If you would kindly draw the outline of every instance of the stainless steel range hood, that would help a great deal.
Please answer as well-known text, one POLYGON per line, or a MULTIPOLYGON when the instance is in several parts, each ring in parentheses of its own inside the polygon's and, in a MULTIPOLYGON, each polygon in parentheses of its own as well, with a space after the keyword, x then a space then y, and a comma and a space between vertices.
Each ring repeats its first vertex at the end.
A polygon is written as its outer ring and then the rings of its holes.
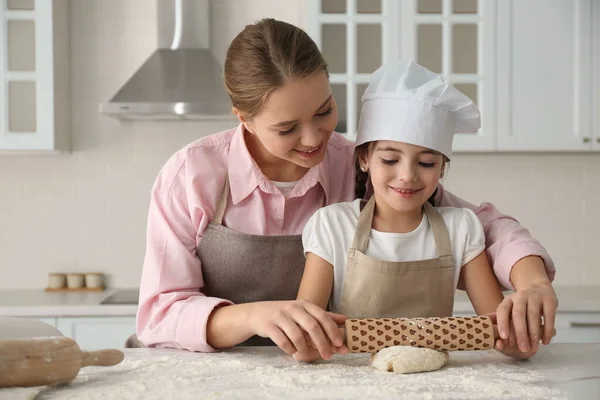
POLYGON ((230 100, 224 88, 222 77, 222 68, 217 62, 209 48, 209 8, 208 0, 157 0, 158 34, 158 48, 108 102, 100 105, 100 113, 124 119, 232 119, 230 100))

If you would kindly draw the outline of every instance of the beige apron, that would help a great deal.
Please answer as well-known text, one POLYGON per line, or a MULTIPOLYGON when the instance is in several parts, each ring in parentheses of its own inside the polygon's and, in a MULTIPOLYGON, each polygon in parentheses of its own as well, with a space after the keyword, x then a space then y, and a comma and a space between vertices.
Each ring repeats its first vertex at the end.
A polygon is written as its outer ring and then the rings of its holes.
POLYGON ((455 269, 448 232, 441 216, 427 201, 423 206, 432 229, 438 253, 438 258, 418 261, 398 262, 379 260, 365 255, 370 235, 375 205, 375 196, 372 196, 360 213, 352 245, 347 254, 346 275, 342 290, 340 312, 348 317, 355 318, 416 317, 444 317, 452 315, 455 289, 455 269))
MULTIPOLYGON (((197 249, 197 254, 201 262, 204 285, 203 291, 207 296, 227 299, 237 304, 261 301, 284 300, 295 300, 297 295, 305 264, 301 235, 267 236, 247 234, 234 231, 221 225, 229 194, 229 182, 227 181, 218 204, 213 221, 209 224, 197 249)), ((240 345, 275 345, 270 339, 255 336, 240 345)))
MULTIPOLYGON (((203 293, 208 296, 226 299, 236 304, 263 301, 296 299, 305 264, 301 235, 263 236, 237 232, 221 225, 230 193, 228 180, 227 180, 212 221, 207 227, 197 249, 197 253, 201 265, 204 284, 203 293)), ((254 336, 239 346, 271 346, 275 344, 271 339, 254 336)), ((140 347, 144 345, 134 335, 128 339, 126 347, 140 347)))

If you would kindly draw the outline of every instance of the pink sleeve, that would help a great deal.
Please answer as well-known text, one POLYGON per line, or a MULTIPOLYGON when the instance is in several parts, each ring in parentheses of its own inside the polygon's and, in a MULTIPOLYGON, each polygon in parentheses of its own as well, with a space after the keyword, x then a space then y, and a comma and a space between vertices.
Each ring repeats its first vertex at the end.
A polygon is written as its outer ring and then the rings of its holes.
MULTIPOLYGON (((517 220, 507 215, 502 214, 490 203, 483 203, 478 207, 459 198, 446 190, 440 185, 436 197, 436 205, 443 206, 468 208, 475 212, 483 227, 486 238, 486 253, 497 277, 504 289, 515 290, 510 281, 510 274, 513 266, 521 259, 527 256, 536 255, 542 257, 549 280, 553 281, 555 274, 554 264, 549 255, 539 242, 532 237, 527 229, 522 226, 517 220)), ((464 289, 461 282, 458 289, 464 289)))
POLYGON ((152 191, 148 217, 146 250, 140 286, 140 296, 136 324, 137 335, 141 342, 150 347, 163 347, 178 348, 202 352, 211 352, 215 350, 207 343, 206 334, 207 321, 215 306, 232 303, 223 299, 207 297, 201 292, 203 281, 200 262, 196 255, 197 235, 200 226, 206 227, 205 215, 199 207, 189 208, 186 193, 184 161, 173 158, 165 166, 159 175, 152 191))

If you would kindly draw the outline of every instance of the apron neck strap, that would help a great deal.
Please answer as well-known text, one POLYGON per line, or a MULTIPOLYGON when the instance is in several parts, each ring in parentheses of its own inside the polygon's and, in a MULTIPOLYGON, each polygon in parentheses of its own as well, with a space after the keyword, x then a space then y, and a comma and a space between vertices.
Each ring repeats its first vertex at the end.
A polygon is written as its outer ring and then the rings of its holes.
POLYGON ((368 201, 360 213, 358 219, 357 225, 352 244, 352 248, 364 253, 368 245, 369 238, 371 229, 374 212, 375 204, 375 196, 373 195, 368 201))
POLYGON ((217 204, 217 208, 216 208, 214 217, 212 222, 221 225, 223 218, 229 195, 230 187, 228 176, 226 176, 225 183, 222 193, 217 204))
POLYGON ((427 201, 424 204, 424 209, 430 223, 439 257, 448 257, 452 258, 452 253, 449 234, 445 223, 440 213, 427 201))
MULTIPOLYGON (((452 256, 450 241, 449 235, 445 224, 441 216, 428 201, 424 203, 424 209, 430 223, 439 257, 452 256)), ((368 245, 374 212, 375 204, 375 196, 373 195, 366 204, 359 215, 357 225, 352 244, 352 248, 364 253, 368 245)))

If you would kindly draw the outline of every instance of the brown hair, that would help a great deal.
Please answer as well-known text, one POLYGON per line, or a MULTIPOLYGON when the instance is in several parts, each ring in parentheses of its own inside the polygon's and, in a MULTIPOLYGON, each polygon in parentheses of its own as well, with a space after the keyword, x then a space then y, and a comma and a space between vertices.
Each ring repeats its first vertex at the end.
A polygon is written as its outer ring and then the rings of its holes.
POLYGON ((267 18, 247 26, 234 38, 227 51, 224 68, 224 79, 225 87, 232 101, 232 105, 248 118, 257 114, 270 93, 284 84, 286 79, 300 79, 308 77, 319 71, 327 71, 327 65, 315 42, 301 29, 291 24, 273 19, 267 18))
MULTIPOLYGON (((369 177, 368 173, 361 170, 360 160, 368 157, 370 153, 373 149, 377 142, 373 141, 371 142, 363 143, 355 148, 354 156, 355 174, 355 194, 356 198, 364 199, 366 194, 366 186, 369 177)), ((432 206, 436 206, 435 201, 435 197, 438 191, 437 188, 429 198, 428 201, 432 206)), ((447 164, 449 161, 445 155, 444 158, 447 164)))

